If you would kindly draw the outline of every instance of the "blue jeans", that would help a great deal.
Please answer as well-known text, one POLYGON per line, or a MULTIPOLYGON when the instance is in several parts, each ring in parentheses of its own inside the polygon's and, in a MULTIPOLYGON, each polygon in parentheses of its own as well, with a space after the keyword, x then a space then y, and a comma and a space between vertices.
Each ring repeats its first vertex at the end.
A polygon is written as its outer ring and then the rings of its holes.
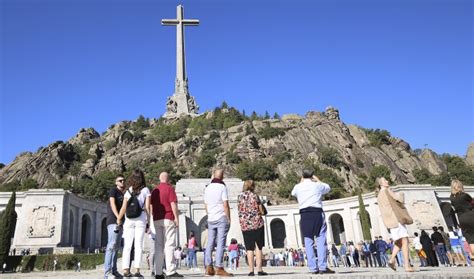
POLYGON ((120 244, 122 236, 122 230, 121 230, 117 233, 114 232, 116 226, 115 224, 111 224, 107 226, 108 237, 108 241, 105 255, 104 266, 105 272, 117 272, 117 253, 120 247, 120 244))
POLYGON ((207 246, 205 252, 205 266, 213 265, 212 254, 215 244, 217 244, 215 266, 218 267, 223 267, 223 258, 227 235, 230 225, 226 216, 223 216, 222 218, 216 221, 208 222, 208 241, 207 246))
POLYGON ((381 266, 386 267, 388 263, 389 259, 388 261, 388 255, 387 257, 386 251, 378 251, 379 256, 380 258, 380 262, 381 266))
POLYGON ((327 226, 325 220, 325 216, 323 212, 322 214, 323 221, 321 229, 319 234, 317 237, 317 250, 318 258, 316 263, 316 259, 313 247, 314 243, 314 238, 304 237, 305 247, 306 252, 307 256, 308 266, 311 272, 320 271, 327 271, 327 245, 326 238, 327 226))
POLYGON ((441 264, 446 265, 444 264, 449 264, 449 261, 446 252, 445 245, 443 244, 439 244, 435 245, 436 252, 438 255, 439 259, 441 263, 441 264))
POLYGON ((196 252, 195 248, 189 248, 188 251, 188 267, 191 268, 197 268, 197 261, 196 252))

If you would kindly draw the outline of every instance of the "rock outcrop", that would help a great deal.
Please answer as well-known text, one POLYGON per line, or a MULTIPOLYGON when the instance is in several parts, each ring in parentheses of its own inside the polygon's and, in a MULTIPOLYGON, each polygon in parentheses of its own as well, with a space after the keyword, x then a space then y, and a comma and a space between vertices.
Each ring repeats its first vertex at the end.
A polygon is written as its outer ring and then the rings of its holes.
MULTIPOLYGON (((374 145, 364 128, 344 124, 337 109, 329 107, 323 112, 308 112, 305 116, 293 115, 286 115, 279 119, 247 120, 228 128, 217 131, 210 130, 203 135, 198 135, 189 127, 178 140, 156 141, 155 126, 161 125, 159 120, 151 120, 148 127, 136 130, 134 122, 126 121, 113 125, 101 135, 92 128, 82 129, 67 142, 56 142, 34 153, 22 153, 10 164, 0 169, 0 184, 32 178, 44 188, 63 178, 77 179, 81 177, 92 177, 105 170, 116 172, 124 172, 130 168, 144 166, 168 160, 186 177, 191 177, 192 168, 196 166, 196 159, 211 148, 215 151, 213 155, 217 165, 225 166, 231 177, 236 169, 236 162, 227 162, 226 156, 231 150, 243 161, 274 160, 286 153, 287 159, 278 160, 275 168, 281 176, 285 176, 288 172, 301 169, 303 163, 308 159, 316 162, 323 168, 331 168, 344 182, 344 186, 348 191, 361 186, 362 177, 367 177, 374 166, 383 165, 389 168, 392 180, 398 183, 409 183, 416 182, 413 173, 415 169, 425 169, 435 175, 447 170, 446 166, 432 150, 424 150, 418 157, 408 143, 399 138, 389 137, 380 145, 374 145), (325 164, 322 160, 322 150, 331 150, 341 163, 335 165, 325 164), (262 133, 269 129, 278 132, 273 135, 263 137, 262 133)), ((467 157, 468 162, 474 163, 474 147, 471 143, 467 157)), ((214 112, 210 112, 202 118, 212 119, 214 112)))

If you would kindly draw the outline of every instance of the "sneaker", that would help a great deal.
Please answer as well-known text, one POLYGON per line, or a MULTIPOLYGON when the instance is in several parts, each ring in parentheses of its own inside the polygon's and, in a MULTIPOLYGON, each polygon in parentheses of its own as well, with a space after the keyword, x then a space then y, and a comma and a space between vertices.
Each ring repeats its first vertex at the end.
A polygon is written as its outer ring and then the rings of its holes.
POLYGON ((258 271, 257 275, 258 273, 258 276, 266 276, 269 274, 263 271, 258 271))
POLYGON ((118 271, 114 271, 113 273, 112 271, 112 275, 115 277, 116 277, 120 278, 123 277, 122 274, 121 275, 118 271))
POLYGON ((249 273, 248 276, 255 276, 255 273, 253 271, 249 273))
POLYGON ((137 273, 134 273, 132 277, 143 278, 145 277, 139 272, 135 272, 137 273))
POLYGON ((336 272, 328 268, 325 270, 319 270, 319 274, 333 274, 336 272))
POLYGON ((215 271, 212 265, 208 265, 206 268, 206 270, 205 275, 208 276, 213 276, 215 275, 215 271))
POLYGON ((179 278, 184 277, 183 275, 179 274, 176 272, 170 275, 166 275, 167 278, 179 278))
POLYGON ((109 278, 109 276, 113 275, 111 271, 106 271, 108 272, 105 272, 104 278, 109 278))
POLYGON ((235 276, 231 273, 229 273, 222 267, 217 267, 215 273, 215 275, 225 277, 230 277, 235 276))
POLYGON ((165 277, 162 273, 161 275, 155 275, 154 278, 157 279, 165 279, 165 277))

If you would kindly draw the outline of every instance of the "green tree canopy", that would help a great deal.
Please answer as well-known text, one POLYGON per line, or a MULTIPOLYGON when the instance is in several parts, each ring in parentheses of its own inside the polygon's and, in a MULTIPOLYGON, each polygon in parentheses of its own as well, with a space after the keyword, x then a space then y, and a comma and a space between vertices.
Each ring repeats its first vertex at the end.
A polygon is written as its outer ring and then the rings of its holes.
POLYGON ((15 229, 17 217, 17 213, 15 211, 16 198, 16 194, 17 193, 13 192, 5 209, 0 220, 0 264, 5 263, 9 253, 11 245, 11 240, 14 236, 15 229))

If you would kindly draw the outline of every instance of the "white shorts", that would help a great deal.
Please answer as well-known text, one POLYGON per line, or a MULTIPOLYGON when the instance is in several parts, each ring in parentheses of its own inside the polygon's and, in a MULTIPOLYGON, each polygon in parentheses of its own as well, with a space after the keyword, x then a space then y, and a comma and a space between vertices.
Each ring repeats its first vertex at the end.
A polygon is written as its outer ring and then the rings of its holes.
POLYGON ((395 241, 396 241, 402 238, 410 236, 408 234, 408 232, 406 226, 399 223, 398 226, 398 227, 390 229, 391 238, 395 241))

